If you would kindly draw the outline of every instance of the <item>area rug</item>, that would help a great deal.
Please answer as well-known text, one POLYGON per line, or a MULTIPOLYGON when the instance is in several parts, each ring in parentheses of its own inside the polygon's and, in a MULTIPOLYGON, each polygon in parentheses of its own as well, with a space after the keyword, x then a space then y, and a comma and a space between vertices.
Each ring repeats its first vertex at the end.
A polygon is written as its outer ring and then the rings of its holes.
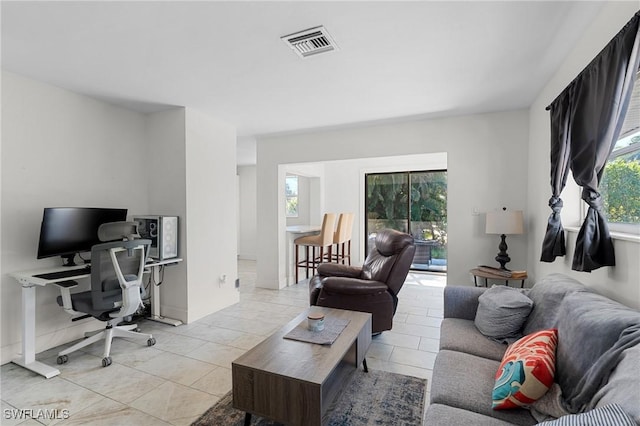
MULTIPOLYGON (((372 370, 367 373, 359 369, 354 371, 341 395, 329 410, 327 425, 333 426, 392 425, 420 425, 422 421, 426 384, 426 380, 394 373, 372 370)), ((232 408, 232 395, 230 391, 219 401, 191 425, 194 426, 243 426, 246 413, 232 408)), ((256 416, 252 416, 251 426, 276 426, 281 424, 256 416)))

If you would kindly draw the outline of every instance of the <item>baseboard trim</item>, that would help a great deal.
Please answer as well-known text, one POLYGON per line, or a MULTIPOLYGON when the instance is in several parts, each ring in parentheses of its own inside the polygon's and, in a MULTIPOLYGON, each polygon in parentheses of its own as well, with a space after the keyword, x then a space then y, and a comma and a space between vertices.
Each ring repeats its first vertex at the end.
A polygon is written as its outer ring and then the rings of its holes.
POLYGON ((242 255, 240 254, 237 256, 238 260, 244 260, 257 261, 257 256, 255 255, 242 255))

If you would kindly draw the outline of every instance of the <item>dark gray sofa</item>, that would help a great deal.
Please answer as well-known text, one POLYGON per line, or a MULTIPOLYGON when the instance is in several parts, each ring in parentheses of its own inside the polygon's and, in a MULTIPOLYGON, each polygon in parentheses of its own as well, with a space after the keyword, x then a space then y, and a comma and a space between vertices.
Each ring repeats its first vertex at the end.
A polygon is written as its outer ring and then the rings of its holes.
MULTIPOLYGON (((640 425, 640 313, 591 291, 579 282, 560 274, 551 274, 525 293, 535 302, 522 331, 524 335, 547 328, 558 328, 558 346, 556 352, 556 369, 554 391, 556 405, 568 413, 581 413, 615 402, 640 425)), ((507 345, 490 340, 479 332, 474 323, 479 296, 488 289, 468 286, 446 286, 444 296, 444 318, 441 328, 440 349, 435 362, 431 387, 431 398, 425 421, 426 425, 450 426, 529 425, 560 416, 557 409, 550 418, 551 391, 530 409, 493 411, 491 398, 495 375, 507 345)))

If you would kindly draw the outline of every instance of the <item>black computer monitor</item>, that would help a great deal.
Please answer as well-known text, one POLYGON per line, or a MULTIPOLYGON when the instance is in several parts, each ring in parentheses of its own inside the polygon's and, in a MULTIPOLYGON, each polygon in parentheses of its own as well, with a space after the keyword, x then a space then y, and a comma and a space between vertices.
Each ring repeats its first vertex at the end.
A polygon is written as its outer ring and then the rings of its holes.
POLYGON ((37 255, 38 259, 57 256, 62 256, 64 266, 75 266, 74 260, 75 254, 90 251, 92 246, 99 243, 98 234, 98 229, 101 224, 126 220, 127 209, 109 208, 83 208, 73 207, 71 208, 45 208, 42 221, 37 255))

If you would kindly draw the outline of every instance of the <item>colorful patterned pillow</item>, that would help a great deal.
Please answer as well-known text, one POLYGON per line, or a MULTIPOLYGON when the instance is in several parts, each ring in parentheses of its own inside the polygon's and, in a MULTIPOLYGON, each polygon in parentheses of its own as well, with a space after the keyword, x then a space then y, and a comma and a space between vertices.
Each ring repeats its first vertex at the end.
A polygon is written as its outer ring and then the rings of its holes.
POLYGON ((526 407, 544 395, 553 383, 555 368, 555 355, 557 343, 557 329, 552 329, 538 331, 523 337, 511 345, 506 351, 496 375, 496 380, 492 396, 494 410, 507 409, 522 407, 526 407))

